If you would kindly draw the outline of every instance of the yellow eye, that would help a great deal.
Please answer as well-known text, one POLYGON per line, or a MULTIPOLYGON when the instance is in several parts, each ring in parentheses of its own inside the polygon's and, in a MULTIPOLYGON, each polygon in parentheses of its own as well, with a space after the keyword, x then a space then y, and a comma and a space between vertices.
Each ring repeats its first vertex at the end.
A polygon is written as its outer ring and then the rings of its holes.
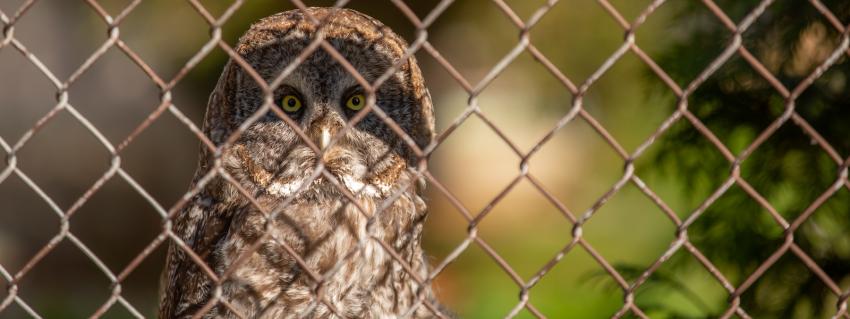
POLYGON ((299 110, 302 106, 300 99, 294 95, 285 95, 281 102, 281 106, 283 110, 289 113, 293 113, 299 110))
POLYGON ((357 94, 348 98, 346 102, 346 107, 350 108, 349 109, 357 111, 362 109, 366 104, 366 99, 364 95, 362 94, 357 94))

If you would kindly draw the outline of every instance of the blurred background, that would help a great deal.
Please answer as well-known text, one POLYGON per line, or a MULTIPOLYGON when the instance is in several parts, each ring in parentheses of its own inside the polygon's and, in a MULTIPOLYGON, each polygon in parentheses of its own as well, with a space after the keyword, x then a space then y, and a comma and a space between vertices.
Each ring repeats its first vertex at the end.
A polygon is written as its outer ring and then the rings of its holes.
MULTIPOLYGON (((842 168, 810 136, 789 120, 742 163, 741 174, 785 220, 794 220, 836 181, 842 168)), ((783 229, 767 211, 737 185, 730 187, 689 229, 689 239, 736 288, 784 242, 783 229)), ((623 176, 624 159, 584 120, 579 117, 559 130, 530 160, 530 171, 575 216, 586 211, 623 176)), ((480 222, 478 233, 526 282, 571 241, 572 225, 562 212, 526 180, 521 180, 480 222)), ((731 164, 692 124, 680 119, 635 162, 637 175, 683 220, 728 178, 731 164)), ((777 0, 744 34, 744 45, 785 87, 794 88, 837 48, 842 33, 807 0, 777 0)), ((688 99, 690 109, 735 155, 739 154, 785 110, 783 97, 737 53, 688 99)), ((587 91, 583 106, 627 152, 634 152, 677 107, 676 95, 632 52, 628 52, 587 91)), ((573 107, 568 88, 525 51, 478 97, 482 112, 526 153, 573 107)), ((68 209, 109 167, 111 158, 105 148, 67 112, 60 112, 17 153, 17 166, 63 210, 68 209)), ((676 237, 676 225, 634 184, 626 184, 585 223, 583 237, 631 283, 661 255, 676 237)), ((436 176, 472 214, 478 214, 520 174, 520 158, 480 118, 470 116, 433 154, 430 166, 436 176)), ((159 105, 159 89, 124 53, 113 47, 69 88, 69 102, 116 146, 159 105)), ((70 218, 70 230, 116 274, 163 230, 160 215, 126 182, 116 175, 70 218)), ((681 88, 686 86, 729 44, 730 32, 701 2, 668 0, 636 32, 636 42, 681 88)), ((623 42, 625 30, 594 0, 562 0, 530 31, 532 42, 573 83, 583 83, 623 42)), ((479 0, 454 2, 428 29, 429 41, 474 87, 518 42, 519 31, 494 2, 479 0)), ((67 79, 107 38, 107 24, 83 1, 41 0, 15 24, 15 36, 61 80, 67 79)), ((44 318, 88 318, 110 296, 110 280, 67 238, 18 282, 19 296, 44 318)), ((167 81, 209 40, 209 26, 187 2, 166 0, 144 0, 120 25, 120 38, 167 81)), ((163 207, 170 207, 186 192, 195 168, 199 141, 175 116, 166 112, 121 153, 121 166, 163 207)), ((530 292, 530 302, 549 318, 606 318, 622 308, 623 292, 588 252, 578 247, 569 252, 530 292)), ((727 310, 729 293, 691 254, 681 248, 637 290, 636 303, 652 318, 715 318, 727 310)), ((741 296, 742 307, 754 318, 828 318, 835 313, 837 296, 794 255, 787 252, 741 296)), ((504 317, 517 303, 520 289, 483 249, 473 243, 435 280, 440 299, 463 319, 504 317)), ((0 265, 13 275, 59 231, 59 216, 15 174, 0 183, 0 265)), ((56 104, 56 89, 38 69, 11 46, 0 48, 0 137, 12 145, 56 104)), ((844 292, 850 288, 850 189, 843 187, 823 203, 795 234, 795 241, 844 292)), ((796 110, 845 160, 850 152, 850 66, 845 55, 797 99, 796 110)), ((432 187, 429 193, 430 214, 424 246, 436 266, 467 237, 468 222, 444 194, 432 187)), ((207 99, 227 58, 220 49, 214 49, 171 92, 176 106, 200 127, 207 99)), ((467 108, 468 92, 429 54, 421 49, 417 56, 434 100, 439 132, 444 130, 467 108)), ((155 316, 158 279, 166 251, 163 244, 122 282, 122 295, 145 316, 155 316)), ((223 27, 224 40, 233 45, 253 20, 294 7, 286 1, 258 0, 245 3, 223 27)), ((382 21, 409 40, 414 38, 415 28, 392 3, 356 0, 348 5, 382 21)), ((758 1, 724 0, 716 3, 736 24, 757 5, 758 1)), ((627 21, 633 21, 651 0, 609 0, 627 21)), ((821 0, 843 25, 850 21, 850 2, 821 0)), ((505 1, 525 20, 545 1, 505 1)), ((438 4, 437 0, 418 0, 407 3, 422 19, 438 4)), ((0 318, 25 318, 29 316, 14 302, 0 313, 0 318)), ((230 1, 202 1, 215 17, 226 11, 230 1)), ((114 17, 129 0, 99 0, 114 17)), ((10 17, 24 0, 0 0, 0 10, 10 17)), ((126 318, 132 314, 116 303, 103 317, 126 318)), ((0 278, 0 301, 8 295, 5 280, 0 278)), ((307 5, 332 5, 331 1, 307 1, 307 5)), ((519 318, 534 317, 524 309, 519 318)))

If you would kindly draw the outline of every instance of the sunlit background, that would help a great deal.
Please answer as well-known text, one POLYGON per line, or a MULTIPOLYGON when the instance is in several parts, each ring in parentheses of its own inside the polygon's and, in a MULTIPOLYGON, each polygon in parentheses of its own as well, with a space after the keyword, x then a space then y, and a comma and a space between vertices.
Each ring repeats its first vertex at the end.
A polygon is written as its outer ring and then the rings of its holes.
MULTIPOLYGON (((526 283, 572 240, 573 226, 563 211, 581 216, 623 176, 624 160, 586 120, 578 117, 562 128, 529 160, 530 173, 564 206, 560 209, 526 179, 521 179, 500 201, 492 202, 520 173, 521 157, 483 120, 473 115, 457 128, 433 154, 429 165, 437 178, 473 216, 488 210, 476 232, 526 283)), ((522 153, 531 150, 573 106, 573 97, 562 82, 526 51, 520 55, 476 98, 482 112, 522 153)), ((583 107, 629 154, 647 139, 676 108, 675 94, 634 53, 628 52, 592 85, 583 99, 583 107)), ((110 153, 70 113, 61 111, 17 153, 17 166, 62 210, 68 209, 110 167, 110 153)), ((582 229, 585 240, 631 282, 666 251, 676 236, 676 224, 633 183, 627 184, 595 213, 582 229)), ((729 163, 685 121, 680 121, 635 161, 639 176, 681 219, 691 214, 729 175, 729 163), (677 145, 691 145, 689 152, 676 152, 677 145)), ((126 182, 116 175, 70 218, 70 231, 114 273, 120 273, 162 230, 162 217, 126 182)), ((113 47, 69 88, 69 103, 116 146, 160 104, 159 89, 122 51, 113 47)), ((582 84, 623 44, 625 29, 595 0, 564 0, 555 5, 530 32, 532 44, 573 83, 582 84)), ((730 32, 697 1, 667 1, 636 30, 637 45, 684 87, 727 46, 730 32)), ((472 0, 453 3, 428 29, 428 41, 473 87, 518 44, 520 31, 492 1, 472 0)), ((108 299, 112 291, 110 279, 67 238, 18 281, 18 295, 44 318, 87 318, 108 299)), ((717 217, 689 234, 708 257, 719 257, 718 269, 737 287, 783 242, 782 230, 764 210, 735 187, 718 202, 717 217), (728 248, 764 242, 760 255, 729 255, 728 248), (745 229, 734 236, 718 235, 716 228, 745 229), (736 216, 745 215, 760 224, 742 224, 736 216)), ((37 2, 15 25, 14 36, 61 80, 67 79, 108 37, 104 20, 82 1, 45 0, 37 2)), ((120 24, 120 38, 167 82, 210 39, 209 25, 186 1, 146 0, 120 24)), ((121 154, 121 166, 162 206, 171 207, 187 190, 196 165, 199 140, 173 114, 165 112, 121 154)), ((745 38, 794 38, 772 52, 755 39, 750 48, 790 88, 826 58, 838 44, 840 33, 803 0, 784 0, 764 14, 769 23, 745 38), (792 14, 804 15, 793 34, 770 34, 770 25, 792 14), (791 2, 807 5, 804 13, 792 12, 791 2)), ((623 306, 623 291, 585 249, 576 246, 530 290, 530 303, 550 318, 605 318, 623 306)), ((520 286, 475 242, 437 277, 435 285, 441 301, 463 318, 503 318, 519 301, 520 286)), ((683 248, 637 291, 637 303, 653 318, 703 318, 720 316, 728 307, 728 291, 683 248)), ((41 197, 14 174, 0 184, 0 266, 13 275, 59 232, 60 218, 41 197)), ((765 185, 765 197, 791 220, 836 179, 838 167, 791 122, 782 127, 803 141, 795 151, 816 155, 817 165, 806 157, 779 158, 769 166, 754 160, 745 167, 756 190, 765 185), (788 181, 780 184, 748 173, 747 169, 788 181)), ((11 46, 0 48, 0 137, 12 145, 57 103, 55 88, 33 64, 11 46)), ((791 302, 779 310, 761 294, 777 300, 795 293, 777 289, 777 279, 744 292, 744 304, 754 317, 830 317, 838 298, 806 270, 795 256, 782 257, 792 266, 772 268, 765 276, 793 282, 788 289, 821 293, 801 306, 791 302)), ((733 105, 718 99, 702 109, 693 101, 695 112, 737 155, 782 111, 782 97, 774 92, 755 95, 776 97, 733 105), (747 108, 760 119, 749 129, 724 124, 750 118, 739 107, 747 108)), ((817 261, 829 260, 827 272, 843 291, 850 287, 850 239, 846 234, 848 193, 846 186, 820 209, 819 244, 803 243, 817 261)), ((439 264, 469 236, 469 223, 444 193, 431 186, 428 195, 430 210, 424 245, 434 265, 439 264)), ((445 130, 468 108, 469 94, 433 56, 422 49, 416 53, 434 101, 440 133, 445 130)), ((175 106, 199 127, 208 97, 228 56, 215 48, 171 92, 175 106)), ((844 58, 819 81, 843 104, 823 105, 812 124, 845 158, 848 154, 848 96, 844 76, 849 70, 844 58)), ((155 317, 158 280, 166 252, 163 244, 122 282, 121 295, 145 316, 155 317)), ((232 45, 254 20, 294 7, 286 1, 260 0, 246 2, 223 27, 224 39, 232 45)), ((392 3, 360 0, 348 5, 384 22, 410 41, 417 30, 392 3)), ((751 68, 738 77, 735 70, 746 62, 736 57, 717 76, 710 88, 768 88, 751 68)), ((611 0, 611 5, 630 23, 652 2, 647 0, 611 0)), ((759 1, 718 1, 739 22, 759 1)), ((545 1, 506 1, 521 19, 529 18, 545 1)), ((415 0, 408 3, 421 19, 439 2, 415 0)), ((0 313, 0 318, 26 318, 27 314, 15 302, 0 313)), ((215 17, 225 11, 230 1, 202 1, 215 17)), ((849 6, 839 1, 825 1, 846 24, 849 6)), ((99 1, 111 15, 117 15, 129 1, 99 1)), ((117 303, 106 313, 105 318, 129 318, 132 314, 117 303)), ((23 0, 0 0, 0 10, 10 17, 23 0)), ((786 153, 773 138, 764 147, 786 153)), ((5 280, 0 279, 0 301, 8 295, 5 280)), ((332 5, 330 1, 307 1, 307 5, 332 5)), ((525 309, 517 317, 534 317, 525 309)))

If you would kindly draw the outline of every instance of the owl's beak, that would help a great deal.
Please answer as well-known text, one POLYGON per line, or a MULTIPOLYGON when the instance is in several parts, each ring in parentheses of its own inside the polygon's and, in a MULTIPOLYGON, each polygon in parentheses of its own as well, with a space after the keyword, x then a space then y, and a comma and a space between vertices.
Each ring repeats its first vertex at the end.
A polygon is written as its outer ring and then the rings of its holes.
POLYGON ((325 150, 330 147, 331 142, 336 133, 341 126, 340 120, 335 117, 336 116, 329 111, 325 109, 319 111, 322 112, 314 119, 310 121, 310 130, 308 134, 312 140, 318 147, 321 150, 325 150))
POLYGON ((328 127, 322 127, 321 130, 320 144, 320 148, 323 150, 327 148, 327 147, 330 142, 332 136, 328 127))

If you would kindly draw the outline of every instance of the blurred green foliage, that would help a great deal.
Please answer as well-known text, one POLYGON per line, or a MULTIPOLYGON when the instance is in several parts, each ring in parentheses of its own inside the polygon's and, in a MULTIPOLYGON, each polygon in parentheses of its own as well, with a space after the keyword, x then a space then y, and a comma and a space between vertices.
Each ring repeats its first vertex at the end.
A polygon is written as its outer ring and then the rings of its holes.
MULTIPOLYGON (((850 91, 847 86, 850 67, 845 54, 795 100, 794 110, 843 157, 838 163, 793 121, 789 120, 750 154, 743 155, 757 137, 784 113, 788 103, 777 90, 757 73, 749 63, 737 53, 688 98, 688 107, 735 156, 741 157, 741 176, 790 224, 805 210, 814 209, 814 214, 794 234, 794 241, 846 292, 850 267, 850 193, 845 186, 819 207, 812 206, 815 200, 833 186, 839 176, 839 166, 850 153, 850 91)), ((785 233, 767 210, 736 184, 711 205, 688 230, 689 239, 717 266, 736 288, 783 245, 785 233)), ((807 1, 776 1, 743 35, 743 45, 791 92, 834 51, 842 39, 841 33, 807 1)), ((836 312, 836 295, 789 250, 741 296, 741 306, 754 318, 827 318, 836 312)), ((652 173, 674 176, 682 186, 682 193, 691 200, 689 214, 729 178, 732 165, 709 140, 683 119, 666 133, 654 158, 658 163, 649 169, 652 173)), ((684 36, 658 56, 659 62, 678 84, 685 86, 709 65, 730 42, 732 34, 702 3, 692 2, 677 13, 676 21, 683 21, 684 36)), ((759 1, 730 1, 716 2, 736 23, 754 9, 759 1)), ((850 21, 850 1, 821 1, 842 21, 850 21)), ((689 254, 677 254, 673 261, 677 267, 693 266, 697 261, 689 254)), ((704 317, 716 317, 720 312, 705 312, 704 317)), ((715 309, 725 310, 726 306, 718 305, 715 309)), ((676 103, 669 103, 671 112, 676 103)))

